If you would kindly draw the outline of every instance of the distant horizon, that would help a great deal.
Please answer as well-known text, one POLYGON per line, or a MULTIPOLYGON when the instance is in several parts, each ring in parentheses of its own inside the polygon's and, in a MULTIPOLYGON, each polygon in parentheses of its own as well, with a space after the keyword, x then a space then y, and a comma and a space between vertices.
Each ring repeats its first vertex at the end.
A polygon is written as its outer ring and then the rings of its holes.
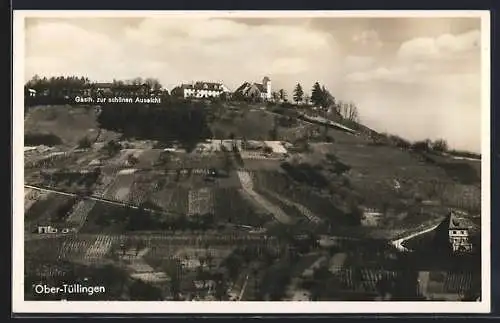
POLYGON ((98 82, 115 79, 129 79, 142 75, 158 79, 169 91, 180 84, 194 81, 223 82, 232 92, 244 82, 261 82, 264 76, 270 77, 273 90, 284 89, 291 100, 294 85, 299 82, 306 93, 310 93, 313 83, 318 82, 327 88, 337 100, 352 101, 358 106, 361 122, 377 131, 397 134, 412 141, 444 138, 452 149, 481 152, 481 19, 472 17, 446 17, 440 18, 410 17, 372 18, 310 17, 279 18, 265 17, 207 17, 186 15, 172 17, 84 17, 70 18, 31 17, 25 19, 25 77, 27 82, 33 75, 85 75, 98 82))

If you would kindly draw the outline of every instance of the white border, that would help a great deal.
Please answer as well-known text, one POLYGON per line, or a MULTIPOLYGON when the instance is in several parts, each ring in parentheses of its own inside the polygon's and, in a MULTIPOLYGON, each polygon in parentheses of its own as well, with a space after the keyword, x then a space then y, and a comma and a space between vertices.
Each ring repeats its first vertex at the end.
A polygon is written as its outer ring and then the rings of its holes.
POLYGON ((13 12, 14 83, 13 110, 13 144, 13 242, 12 312, 18 313, 209 313, 435 313, 490 313, 490 195, 490 23, 489 11, 326 11, 111 11, 50 11, 24 10, 13 12), (481 167, 482 203, 482 297, 480 302, 128 302, 112 301, 90 302, 64 302, 56 301, 48 302, 24 301, 24 232, 23 228, 24 216, 23 196, 24 186, 23 148, 24 128, 23 111, 24 101, 24 19, 28 17, 53 18, 84 17, 123 17, 166 16, 164 15, 184 17, 258 17, 262 18, 283 17, 289 18, 324 17, 362 18, 375 17, 405 17, 432 18, 458 17, 481 18, 482 88, 482 163, 481 167))

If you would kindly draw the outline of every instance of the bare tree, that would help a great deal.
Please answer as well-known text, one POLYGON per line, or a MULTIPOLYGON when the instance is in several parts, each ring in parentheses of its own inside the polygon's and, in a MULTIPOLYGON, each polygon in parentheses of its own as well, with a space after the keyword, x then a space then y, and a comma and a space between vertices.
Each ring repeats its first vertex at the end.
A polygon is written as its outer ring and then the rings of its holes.
POLYGON ((357 122, 359 121, 359 116, 357 107, 354 103, 350 102, 348 102, 338 101, 337 108, 340 115, 345 119, 350 121, 357 122))

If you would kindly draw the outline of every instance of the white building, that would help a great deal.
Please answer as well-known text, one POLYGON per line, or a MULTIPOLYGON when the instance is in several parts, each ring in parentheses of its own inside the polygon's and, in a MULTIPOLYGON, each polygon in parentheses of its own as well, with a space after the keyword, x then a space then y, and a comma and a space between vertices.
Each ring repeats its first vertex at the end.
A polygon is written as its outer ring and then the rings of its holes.
POLYGON ((205 82, 197 82, 189 84, 183 84, 179 87, 172 90, 173 95, 181 96, 185 98, 213 98, 220 97, 224 93, 230 93, 229 89, 221 83, 205 82))
POLYGON ((455 214, 453 211, 450 216, 449 228, 448 233, 449 237, 449 241, 451 245, 454 252, 468 252, 472 251, 472 245, 469 238, 469 231, 470 227, 467 224, 464 218, 461 218, 455 214))

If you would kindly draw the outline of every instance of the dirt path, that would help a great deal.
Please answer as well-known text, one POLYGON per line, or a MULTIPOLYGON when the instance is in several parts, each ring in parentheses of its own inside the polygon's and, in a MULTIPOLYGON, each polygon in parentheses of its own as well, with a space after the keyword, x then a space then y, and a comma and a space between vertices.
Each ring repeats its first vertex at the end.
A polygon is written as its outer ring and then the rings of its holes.
POLYGON ((307 208, 301 204, 297 203, 286 198, 274 192, 267 189, 265 189, 266 193, 271 195, 285 204, 289 206, 295 207, 299 212, 312 222, 317 223, 318 223, 322 222, 320 218, 307 208))
POLYGON ((268 212, 272 214, 278 222, 285 224, 289 224, 292 222, 290 217, 279 207, 275 205, 264 197, 259 194, 253 190, 253 183, 252 179, 250 175, 247 171, 239 170, 237 173, 244 191, 246 193, 268 212))

